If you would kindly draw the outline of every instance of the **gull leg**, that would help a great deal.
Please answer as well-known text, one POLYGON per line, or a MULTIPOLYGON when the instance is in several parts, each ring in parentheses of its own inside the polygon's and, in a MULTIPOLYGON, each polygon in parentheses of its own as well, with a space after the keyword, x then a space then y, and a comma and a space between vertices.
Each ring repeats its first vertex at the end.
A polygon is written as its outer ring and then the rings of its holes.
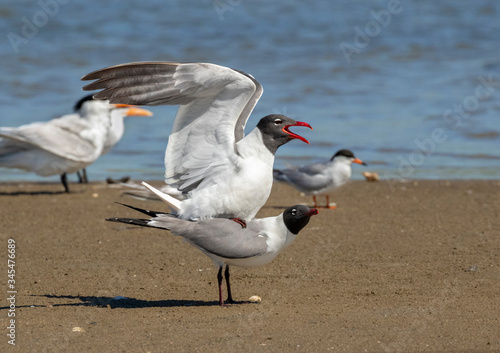
POLYGON ((223 266, 220 266, 217 276, 219 292, 219 304, 220 306, 224 306, 224 303, 222 297, 222 272, 223 266))
POLYGON ((87 184, 88 182, 88 180, 86 170, 84 167, 82 170, 82 179, 83 183, 87 184))
POLYGON ((83 179, 81 174, 80 171, 77 171, 76 174, 78 178, 78 182, 81 184, 83 183, 83 179))
POLYGON ((224 274, 226 282, 228 295, 227 302, 231 304, 235 302, 232 297, 230 285, 230 280, 229 267, 230 266, 226 265, 225 274, 224 274))
POLYGON ((335 209, 337 207, 335 206, 330 206, 329 195, 326 195, 326 204, 325 208, 331 209, 335 209))
POLYGON ((64 172, 61 176, 61 182, 63 185, 65 189, 65 192, 68 193, 69 193, 69 189, 67 181, 67 174, 65 173, 64 172))
POLYGON ((313 196, 314 206, 312 207, 317 208, 318 207, 317 204, 316 196, 314 194, 313 196))

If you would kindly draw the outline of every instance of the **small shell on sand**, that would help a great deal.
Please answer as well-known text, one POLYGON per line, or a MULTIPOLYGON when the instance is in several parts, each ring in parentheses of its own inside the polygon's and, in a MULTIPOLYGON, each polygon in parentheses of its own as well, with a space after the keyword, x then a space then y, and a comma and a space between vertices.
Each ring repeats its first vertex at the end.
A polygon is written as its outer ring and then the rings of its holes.
POLYGON ((254 303, 260 303, 262 300, 260 296, 253 295, 255 296, 251 296, 248 300, 249 302, 254 303))
POLYGON ((73 327, 72 330, 74 332, 85 332, 85 330, 83 328, 79 327, 73 327))
POLYGON ((365 176, 366 180, 370 182, 379 181, 380 179, 378 173, 374 172, 363 172, 362 175, 365 176))

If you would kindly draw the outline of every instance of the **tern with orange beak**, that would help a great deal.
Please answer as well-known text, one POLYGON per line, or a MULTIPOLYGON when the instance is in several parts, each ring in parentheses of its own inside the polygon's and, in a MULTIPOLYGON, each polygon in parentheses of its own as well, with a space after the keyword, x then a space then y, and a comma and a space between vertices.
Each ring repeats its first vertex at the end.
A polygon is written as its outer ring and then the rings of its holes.
POLYGON ((32 172, 42 176, 61 175, 61 180, 66 192, 70 192, 67 180, 67 173, 75 173, 91 164, 116 143, 122 135, 123 120, 124 116, 151 116, 152 112, 129 105, 120 105, 110 104, 106 101, 94 100, 90 97, 84 97, 75 106, 75 113, 66 115, 46 122, 36 122, 16 127, 0 127, 0 167, 17 168, 32 172))
POLYGON ((300 126, 311 128, 309 124, 276 114, 265 116, 249 134, 244 137, 244 128, 253 109, 263 92, 262 86, 250 75, 243 72, 214 64, 204 63, 142 62, 118 65, 106 68, 85 75, 82 80, 98 80, 85 86, 84 90, 103 90, 93 96, 97 99, 106 99, 113 103, 148 105, 179 105, 165 154, 165 182, 187 196, 182 202, 156 189, 156 193, 168 204, 172 212, 181 218, 195 220, 214 217, 233 218, 243 225, 254 217, 267 200, 271 191, 273 176, 272 172, 275 154, 279 147, 295 138, 307 143, 306 139, 291 131, 289 127, 300 126))
MULTIPOLYGON (((316 197, 316 195, 326 193, 335 189, 346 183, 350 179, 352 172, 351 163, 361 164, 366 166, 366 164, 354 156, 353 152, 349 150, 343 149, 337 152, 330 160, 322 163, 311 164, 300 167, 278 170, 274 170, 274 178, 276 181, 285 182, 296 188, 298 190, 308 195, 313 195, 314 207, 318 207, 316 197)), ((325 208, 335 208, 335 206, 330 205, 329 196, 326 194, 326 203, 325 208)))

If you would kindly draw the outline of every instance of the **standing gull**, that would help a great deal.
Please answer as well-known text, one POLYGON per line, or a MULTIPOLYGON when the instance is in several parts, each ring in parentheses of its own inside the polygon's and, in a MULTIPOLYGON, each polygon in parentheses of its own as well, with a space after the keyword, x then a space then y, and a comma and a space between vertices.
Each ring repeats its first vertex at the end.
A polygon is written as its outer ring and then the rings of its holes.
POLYGON ((271 191, 273 177, 272 170, 275 153, 279 147, 293 139, 298 139, 308 143, 306 139, 288 130, 293 126, 303 126, 311 128, 309 124, 296 121, 285 116, 276 114, 265 116, 249 134, 244 137, 244 128, 253 109, 263 92, 262 86, 250 75, 240 71, 208 63, 142 62, 117 65, 86 74, 81 80, 98 80, 85 86, 84 90, 104 89, 93 96, 97 99, 108 99, 112 103, 148 105, 180 105, 169 138, 165 156, 165 182, 188 196, 182 202, 163 192, 162 198, 180 218, 193 220, 216 217, 234 218, 243 225, 252 219, 267 200, 271 191))
MULTIPOLYGON (((351 176, 352 172, 351 163, 361 164, 366 166, 366 164, 354 156, 353 152, 349 150, 343 149, 337 152, 330 160, 322 163, 316 163, 294 168, 279 170, 274 170, 274 178, 276 181, 285 182, 296 188, 298 190, 308 195, 313 195, 314 207, 318 207, 316 197, 317 194, 322 194, 335 189, 346 183, 351 176)), ((326 195, 326 203, 325 208, 335 208, 335 206, 331 206, 329 200, 329 195, 326 195)))
POLYGON ((172 234, 182 237, 209 257, 219 270, 217 275, 219 294, 219 305, 224 305, 222 297, 222 273, 225 264, 224 275, 226 282, 228 296, 227 303, 234 303, 232 296, 229 278, 229 266, 250 267, 262 266, 270 262, 285 248, 292 243, 296 236, 308 223, 311 216, 318 214, 317 210, 301 205, 296 205, 288 208, 281 214, 277 216, 251 220, 244 229, 236 223, 226 219, 218 218, 195 221, 183 220, 171 214, 145 210, 131 206, 124 205, 149 216, 149 219, 116 218, 110 218, 106 220, 111 221, 150 227, 170 230, 172 234))

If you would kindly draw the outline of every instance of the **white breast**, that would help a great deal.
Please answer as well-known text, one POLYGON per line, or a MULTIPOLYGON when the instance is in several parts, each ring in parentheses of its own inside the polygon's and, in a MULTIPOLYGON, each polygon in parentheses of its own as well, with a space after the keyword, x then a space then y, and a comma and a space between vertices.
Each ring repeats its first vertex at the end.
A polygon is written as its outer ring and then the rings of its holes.
POLYGON ((211 187, 191 191, 190 198, 182 202, 182 217, 203 219, 216 216, 237 217, 248 221, 252 220, 267 200, 271 191, 273 178, 272 171, 275 156, 263 145, 261 133, 257 128, 237 144, 239 159, 235 170, 219 175, 211 187))

